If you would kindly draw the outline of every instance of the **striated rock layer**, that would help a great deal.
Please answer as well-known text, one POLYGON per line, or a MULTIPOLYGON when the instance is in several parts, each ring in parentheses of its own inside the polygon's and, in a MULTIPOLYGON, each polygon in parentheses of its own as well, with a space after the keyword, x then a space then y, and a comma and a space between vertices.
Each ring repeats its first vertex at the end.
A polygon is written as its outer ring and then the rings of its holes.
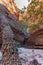
POLYGON ((2 43, 0 43, 0 45, 3 45, 1 46, 2 52, 3 55, 2 55, 2 65, 21 65, 20 59, 19 59, 17 48, 15 43, 15 38, 12 30, 12 31, 11 26, 14 27, 15 30, 15 32, 16 30, 20 30, 20 27, 16 25, 20 25, 18 24, 17 19, 15 15, 13 16, 12 14, 10 14, 10 12, 3 5, 0 4, 0 37, 1 39, 0 39, 0 42, 2 41, 2 43), (9 23, 10 22, 12 23, 12 25, 9 23), (14 23, 13 23, 14 22, 14 23), (11 25, 11 26, 10 26, 11 25))

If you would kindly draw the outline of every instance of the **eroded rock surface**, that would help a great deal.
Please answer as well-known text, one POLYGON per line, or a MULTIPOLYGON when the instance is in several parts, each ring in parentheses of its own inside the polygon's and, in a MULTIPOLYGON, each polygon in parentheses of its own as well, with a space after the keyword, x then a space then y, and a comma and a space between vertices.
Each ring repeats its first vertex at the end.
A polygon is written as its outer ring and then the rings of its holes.
MULTIPOLYGON (((12 14, 10 14, 10 12, 6 9, 6 7, 0 4, 0 32, 1 32, 0 35, 1 36, 0 38, 2 39, 0 41, 2 40, 2 46, 1 46, 1 49, 2 49, 2 65, 21 65, 21 63, 18 55, 17 47, 16 48, 15 37, 14 37, 14 34, 13 31, 12 31, 11 26, 13 27, 13 25, 11 25, 9 22, 12 22, 12 24, 14 24, 14 29, 16 29, 15 31, 17 30, 18 26, 16 26, 18 23, 16 24, 15 19, 17 21, 16 16, 13 16, 12 14), (15 23, 13 23, 14 21, 15 23), (10 16, 12 16, 10 17, 10 16), (3 10, 2 10, 3 9, 3 10), (10 25, 11 25, 11 26, 10 25), (16 28, 17 27, 17 28, 16 28)), ((1 45, 1 44, 0 44, 1 45)))

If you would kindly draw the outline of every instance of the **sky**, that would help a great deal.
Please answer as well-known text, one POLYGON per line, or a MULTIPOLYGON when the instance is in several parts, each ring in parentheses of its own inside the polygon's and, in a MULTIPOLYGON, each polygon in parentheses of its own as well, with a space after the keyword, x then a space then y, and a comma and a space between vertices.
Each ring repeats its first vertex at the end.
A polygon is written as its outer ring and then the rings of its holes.
POLYGON ((22 9, 25 5, 26 9, 29 3, 30 5, 31 0, 15 0, 15 2, 18 7, 18 8, 22 10, 22 9))

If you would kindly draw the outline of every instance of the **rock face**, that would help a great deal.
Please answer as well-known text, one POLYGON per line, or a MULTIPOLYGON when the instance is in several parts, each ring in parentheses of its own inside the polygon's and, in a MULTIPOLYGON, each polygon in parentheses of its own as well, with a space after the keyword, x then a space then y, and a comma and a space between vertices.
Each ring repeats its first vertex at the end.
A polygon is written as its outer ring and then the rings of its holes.
POLYGON ((35 45, 42 46, 43 46, 43 0, 32 0, 31 4, 28 6, 27 10, 28 11, 24 13, 26 14, 22 16, 24 16, 23 22, 24 21, 26 20, 25 24, 28 25, 27 31, 30 31, 31 32, 30 37, 26 42, 25 42, 27 46, 31 45, 32 46, 37 46, 35 45), (33 33, 33 31, 34 31, 34 32, 33 33))
POLYGON ((22 33, 21 26, 22 26, 19 22, 18 24, 18 20, 16 16, 11 14, 8 10, 7 8, 0 4, 0 18, 4 24, 5 23, 7 23, 9 26, 10 24, 10 26, 14 33, 15 39, 16 40, 22 42, 24 41, 24 33, 22 33), (3 15, 3 20, 2 18, 3 15), (4 16, 5 16, 5 17, 4 18, 4 16), (6 19, 5 20, 5 18, 6 18, 6 19), (4 22, 3 22, 3 21, 4 21, 4 22), (6 21, 7 21, 7 22, 6 22, 6 21))
POLYGON ((36 48, 42 48, 43 48, 43 29, 38 29, 40 30, 36 30, 36 31, 31 33, 30 36, 30 38, 24 43, 28 43, 26 44, 24 45, 26 46, 32 46, 34 49, 35 47, 34 46, 36 46, 36 48))
MULTIPOLYGON (((1 49, 2 41, 2 34, 1 29, 1 25, 0 26, 0 47, 1 49)), ((1 22, 0 23, 1 24, 1 22)))
POLYGON ((5 25, 2 31, 3 35, 2 33, 2 42, 3 40, 2 49, 3 54, 2 61, 2 65, 21 65, 20 60, 18 56, 18 52, 16 47, 15 40, 13 40, 14 36, 12 31, 9 26, 6 25, 6 27, 5 25))
POLYGON ((34 60, 30 62, 30 65, 42 65, 40 64, 39 64, 37 60, 35 58, 34 60))
POLYGON ((11 28, 11 26, 14 27, 15 31, 18 29, 19 31, 20 29, 19 28, 21 27, 17 26, 18 24, 16 16, 14 16, 11 14, 10 13, 6 8, 5 6, 4 8, 4 6, 0 4, 0 42, 2 41, 2 43, 0 43, 1 45, 2 45, 1 49, 2 47, 2 55, 3 53, 2 61, 2 65, 21 65, 21 64, 18 54, 17 48, 15 42, 15 37, 11 28), (10 24, 13 22, 14 22, 12 25, 10 24), (11 23, 9 23, 10 21, 11 23), (3 10, 2 11, 2 9, 3 9, 3 10), (17 23, 16 24, 16 22, 17 22, 17 23))
POLYGON ((37 49, 31 49, 20 47, 22 48, 18 48, 20 60, 21 60, 22 65, 43 65, 43 50, 37 49))

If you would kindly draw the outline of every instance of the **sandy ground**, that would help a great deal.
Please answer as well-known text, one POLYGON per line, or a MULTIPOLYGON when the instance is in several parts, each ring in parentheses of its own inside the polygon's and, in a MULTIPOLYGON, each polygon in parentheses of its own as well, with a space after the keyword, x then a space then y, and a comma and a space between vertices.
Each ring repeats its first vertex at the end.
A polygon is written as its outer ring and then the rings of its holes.
MULTIPOLYGON (((38 64, 36 65, 43 65, 43 50, 35 49, 30 49, 22 48, 18 48, 19 57, 20 57, 22 65, 31 65, 34 59, 36 59, 38 64)), ((2 54, 0 50, 0 62, 2 58, 2 54)), ((34 63, 33 65, 35 65, 34 63)), ((0 65, 1 65, 1 64, 0 63, 0 65)))

